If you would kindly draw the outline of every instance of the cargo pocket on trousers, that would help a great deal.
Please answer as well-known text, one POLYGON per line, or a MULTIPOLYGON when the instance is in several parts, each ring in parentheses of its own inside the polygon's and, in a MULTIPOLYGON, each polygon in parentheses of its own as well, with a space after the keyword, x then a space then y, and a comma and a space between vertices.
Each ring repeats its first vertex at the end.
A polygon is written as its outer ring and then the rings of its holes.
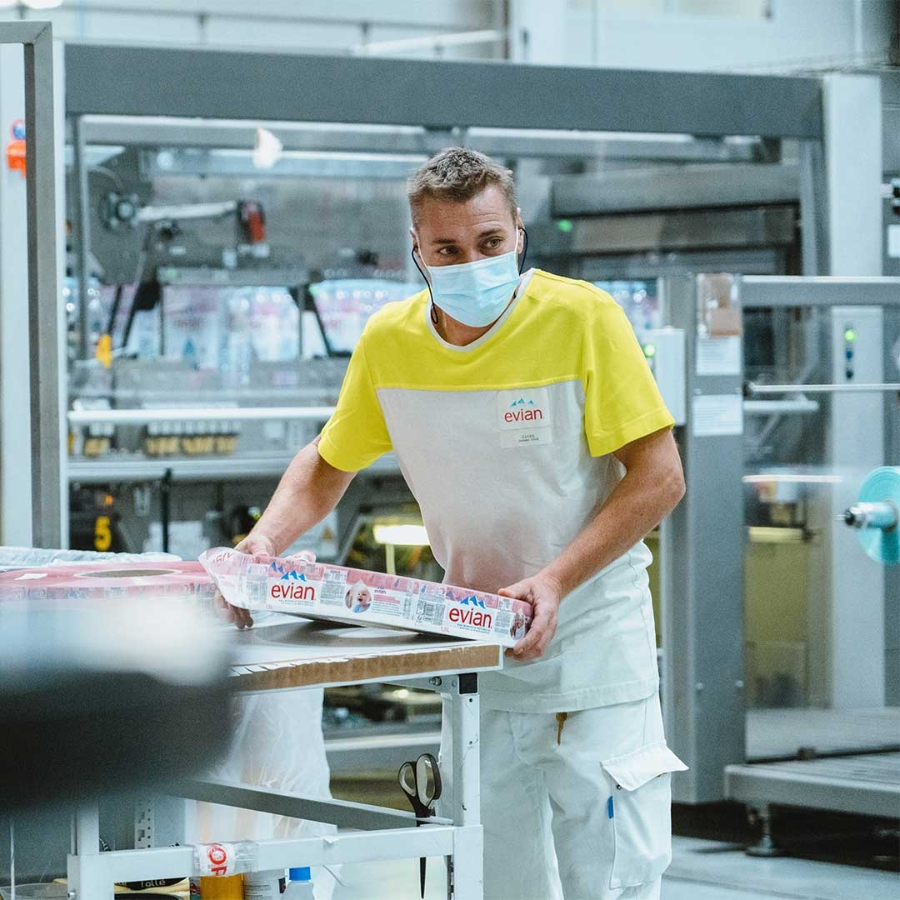
POLYGON ((616 889, 651 882, 662 874, 671 860, 671 772, 687 770, 687 766, 662 742, 648 745, 634 752, 604 761, 601 765, 614 783, 614 789, 607 802, 607 813, 614 831, 615 850, 609 888, 616 889))

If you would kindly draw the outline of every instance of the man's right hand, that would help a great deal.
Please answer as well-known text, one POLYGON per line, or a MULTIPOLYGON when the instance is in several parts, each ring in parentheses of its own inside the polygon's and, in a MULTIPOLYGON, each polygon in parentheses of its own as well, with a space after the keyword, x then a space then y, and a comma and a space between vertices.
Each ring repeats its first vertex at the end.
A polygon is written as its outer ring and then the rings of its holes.
MULTIPOLYGON (((253 626, 253 620, 249 610, 234 606, 228 603, 219 591, 214 599, 218 615, 226 621, 234 623, 241 630, 253 626)), ((234 549, 245 554, 266 559, 270 559, 276 555, 276 549, 273 541, 266 536, 250 534, 245 539, 238 543, 234 549)))

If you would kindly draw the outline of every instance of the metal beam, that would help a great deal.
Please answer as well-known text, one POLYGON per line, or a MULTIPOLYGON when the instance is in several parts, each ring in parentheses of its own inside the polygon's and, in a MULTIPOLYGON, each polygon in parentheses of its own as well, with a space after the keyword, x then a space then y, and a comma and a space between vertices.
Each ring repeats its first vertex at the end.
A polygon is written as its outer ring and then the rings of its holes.
POLYGON ((56 154, 54 110, 54 71, 52 31, 48 22, 0 24, 0 44, 24 44, 26 148, 26 178, 29 337, 32 529, 32 545, 58 548, 62 543, 62 457, 63 438, 60 402, 60 354, 61 314, 58 274, 56 200, 56 154))
MULTIPOLYGON (((72 462, 67 467, 68 483, 93 484, 126 483, 158 481, 170 470, 174 482, 245 481, 264 479, 280 479, 294 456, 288 453, 250 457, 242 455, 216 458, 139 459, 118 461, 104 460, 72 462)), ((400 478, 400 469, 394 454, 386 454, 360 473, 356 480, 400 478)))
POLYGON ((795 233, 795 210, 789 206, 779 207, 724 209, 712 216, 705 210, 684 210, 646 214, 621 214, 596 217, 574 218, 570 232, 561 232, 558 228, 546 225, 529 228, 530 235, 541 249, 542 255, 584 255, 588 256, 645 252, 686 251, 757 247, 783 247, 793 244, 795 233))
POLYGON ((814 277, 829 271, 828 246, 828 200, 824 153, 822 143, 818 141, 801 141, 799 151, 800 181, 800 225, 802 248, 803 276, 814 277))
MULTIPOLYGON (((265 177, 344 179, 382 179, 403 181, 419 166, 424 163, 429 154, 393 156, 366 156, 362 157, 290 150, 265 171, 265 177)), ((255 165, 250 148, 241 151, 229 150, 164 150, 157 154, 147 153, 146 175, 151 179, 159 177, 259 177, 261 169, 255 165)))
POLYGON ((434 129, 469 127, 545 129, 812 138, 822 135, 821 87, 818 79, 758 76, 423 61, 69 44, 67 48, 67 109, 70 116, 92 114, 195 117, 248 120, 402 124, 434 129), (115 78, 98 79, 97 72, 115 72, 115 78))
POLYGON ((723 768, 745 760, 745 737, 743 560, 744 526, 742 397, 743 365, 740 355, 740 337, 706 338, 738 343, 738 358, 719 374, 708 374, 696 361, 703 348, 700 327, 708 302, 723 304, 732 291, 734 276, 674 276, 659 285, 669 311, 667 324, 684 330, 688 337, 685 372, 688 403, 687 424, 677 433, 689 489, 684 499, 664 522, 660 534, 663 697, 667 737, 675 752, 691 767, 672 784, 675 802, 697 803, 716 802, 723 798, 723 768), (716 621, 716 639, 709 640, 709 621, 716 621), (714 428, 708 425, 710 413, 722 417, 714 428))
POLYGON ((827 277, 809 278, 797 276, 742 276, 741 281, 741 305, 742 309, 759 308, 786 308, 852 306, 900 306, 900 278, 884 277, 827 277))
POLYGON ((32 537, 35 547, 56 547, 62 544, 61 459, 62 435, 59 384, 60 295, 57 270, 54 90, 52 32, 49 23, 39 30, 31 42, 25 44, 26 151, 27 179, 29 287, 29 328, 31 359, 32 503, 32 537))
POLYGON ((74 215, 74 230, 77 237, 77 264, 79 348, 78 359, 87 361, 90 357, 91 341, 89 315, 89 278, 91 235, 90 199, 88 183, 88 168, 84 161, 85 145, 80 117, 76 117, 71 121, 74 169, 75 174, 72 204, 74 215))
MULTIPOLYGON (((760 159, 761 143, 757 140, 727 141, 716 138, 670 137, 656 139, 596 133, 522 131, 504 131, 474 128, 459 134, 436 132, 413 126, 354 126, 279 122, 271 126, 286 150, 381 154, 433 154, 452 139, 496 157, 570 158, 635 159, 676 162, 752 162, 760 159)), ((189 119, 88 116, 82 120, 85 143, 90 145, 133 146, 174 149, 181 148, 239 149, 248 150, 254 146, 257 124, 252 122, 189 119)))
POLYGON ((50 24, 46 22, 4 22, 0 28, 0 44, 17 44, 30 45, 38 41, 50 28, 50 24))
POLYGON ((666 210, 773 205, 797 202, 800 196, 799 166, 788 164, 711 164, 557 176, 553 182, 551 203, 553 216, 598 215, 666 210))
MULTIPOLYGON (((20 174, 5 170, 0 175, 0 545, 30 546, 32 533, 31 512, 31 457, 30 396, 27 297, 28 293, 27 214, 26 181, 20 174)), ((24 117, 24 68, 19 47, 3 46, 0 50, 0 122, 13 122, 24 117)))
MULTIPOLYGON (((264 788, 209 779, 193 779, 182 781, 168 789, 171 794, 192 799, 269 813, 273 815, 327 822, 341 827, 368 830, 415 826, 416 821, 415 813, 346 801, 316 799, 281 793, 264 788)), ((453 824, 451 819, 433 817, 429 820, 434 824, 453 824)))

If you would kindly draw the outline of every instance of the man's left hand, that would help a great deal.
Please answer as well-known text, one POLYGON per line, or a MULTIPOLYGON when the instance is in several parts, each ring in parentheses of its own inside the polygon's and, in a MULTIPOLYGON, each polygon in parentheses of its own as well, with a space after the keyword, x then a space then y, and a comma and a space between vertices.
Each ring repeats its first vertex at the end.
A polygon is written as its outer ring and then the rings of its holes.
POLYGON ((554 636, 557 626, 558 609, 562 598, 561 588, 557 580, 551 576, 539 573, 498 591, 499 595, 523 600, 533 605, 533 620, 526 636, 512 648, 506 651, 507 655, 522 661, 536 659, 541 656, 554 636))

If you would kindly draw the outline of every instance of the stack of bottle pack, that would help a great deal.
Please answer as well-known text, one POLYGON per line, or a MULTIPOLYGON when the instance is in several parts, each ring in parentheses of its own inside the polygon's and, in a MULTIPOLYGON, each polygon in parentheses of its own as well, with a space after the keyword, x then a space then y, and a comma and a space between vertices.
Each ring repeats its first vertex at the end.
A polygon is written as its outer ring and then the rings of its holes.
POLYGON ((228 602, 235 606, 253 610, 270 610, 353 624, 371 624, 494 642, 510 647, 525 634, 532 618, 532 606, 525 601, 418 579, 304 561, 300 559, 258 558, 220 547, 203 553, 199 559, 228 602))

